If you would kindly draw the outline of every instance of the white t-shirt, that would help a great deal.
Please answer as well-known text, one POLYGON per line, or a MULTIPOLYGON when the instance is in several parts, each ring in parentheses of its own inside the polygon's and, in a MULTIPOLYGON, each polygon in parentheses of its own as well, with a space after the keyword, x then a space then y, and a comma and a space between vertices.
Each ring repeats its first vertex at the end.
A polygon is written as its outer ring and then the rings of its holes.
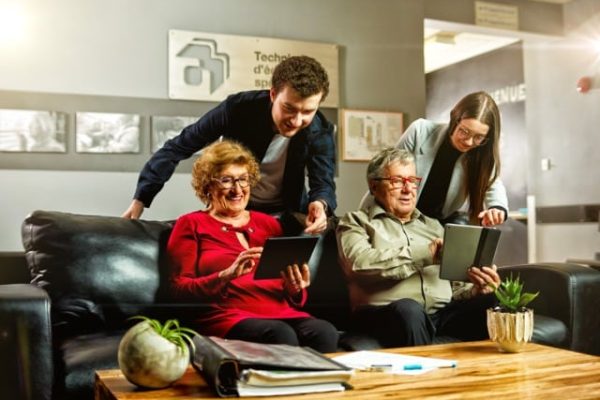
POLYGON ((267 206, 279 206, 284 203, 281 196, 284 171, 290 139, 279 134, 275 134, 260 165, 261 180, 258 183, 252 190, 251 195, 251 201, 256 204, 267 206))

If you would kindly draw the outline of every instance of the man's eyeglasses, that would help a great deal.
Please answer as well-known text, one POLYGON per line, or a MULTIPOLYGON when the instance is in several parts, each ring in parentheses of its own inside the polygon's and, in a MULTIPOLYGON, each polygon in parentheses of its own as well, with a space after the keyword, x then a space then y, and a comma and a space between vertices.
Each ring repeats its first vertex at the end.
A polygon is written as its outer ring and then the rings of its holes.
POLYGON ((489 139, 486 135, 473 133, 468 129, 459 124, 457 127, 457 131, 458 137, 462 140, 468 140, 472 138, 474 145, 480 146, 486 143, 489 139))
POLYGON ((389 177, 376 178, 373 180, 380 181, 388 181, 389 185, 394 189, 404 188, 405 186, 411 189, 417 188, 422 180, 422 178, 414 176, 405 177, 399 176, 393 176, 389 177))
POLYGON ((245 188, 249 186, 251 181, 249 175, 245 175, 237 178, 230 176, 222 176, 217 178, 213 178, 213 181, 217 182, 220 187, 224 189, 231 189, 237 183, 241 188, 245 188))

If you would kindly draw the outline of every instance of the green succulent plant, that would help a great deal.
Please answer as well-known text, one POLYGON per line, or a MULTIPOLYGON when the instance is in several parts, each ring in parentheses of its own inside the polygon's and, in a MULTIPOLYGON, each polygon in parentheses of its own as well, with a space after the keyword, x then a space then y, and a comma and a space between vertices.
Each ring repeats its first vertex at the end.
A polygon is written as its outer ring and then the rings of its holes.
POLYGON ((144 316, 135 316, 130 318, 144 321, 148 323, 156 333, 181 348, 185 347, 187 342, 193 350, 195 346, 193 342, 192 337, 198 333, 192 329, 180 326, 178 319, 170 319, 164 322, 164 324, 157 320, 144 316))
POLYGON ((520 281, 520 277, 513 278, 512 274, 501 281, 500 285, 494 291, 495 295, 499 302, 500 308, 510 312, 516 312, 522 309, 539 295, 539 291, 535 293, 523 293, 523 282, 520 281))

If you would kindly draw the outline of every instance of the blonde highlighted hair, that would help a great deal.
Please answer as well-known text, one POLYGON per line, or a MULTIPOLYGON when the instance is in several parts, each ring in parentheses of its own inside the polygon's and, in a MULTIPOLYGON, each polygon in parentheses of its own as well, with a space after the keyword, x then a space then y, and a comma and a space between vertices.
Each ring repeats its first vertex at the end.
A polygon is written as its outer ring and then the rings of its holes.
POLYGON ((192 171, 192 179, 191 183, 197 197, 206 205, 210 205, 210 186, 215 184, 214 179, 227 167, 231 165, 237 165, 246 167, 250 178, 250 186, 253 187, 260 179, 259 165, 252 153, 246 147, 239 143, 231 140, 221 140, 213 143, 203 149, 200 155, 194 163, 192 171))

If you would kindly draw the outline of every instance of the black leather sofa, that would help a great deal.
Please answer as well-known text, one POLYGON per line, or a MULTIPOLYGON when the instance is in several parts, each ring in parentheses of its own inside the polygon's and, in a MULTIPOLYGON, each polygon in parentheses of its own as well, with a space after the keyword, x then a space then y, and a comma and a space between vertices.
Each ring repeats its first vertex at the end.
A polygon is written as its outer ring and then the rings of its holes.
MULTIPOLYGON (((134 221, 113 217, 79 215, 56 212, 36 211, 26 218, 22 227, 24 255, 9 254, 0 258, 0 272, 7 266, 17 268, 28 267, 32 282, 0 285, 0 389, 3 398, 26 399, 93 399, 94 369, 117 368, 117 347, 124 330, 131 325, 129 317, 141 314, 163 319, 177 317, 185 320, 186 313, 193 312, 203 305, 172 303, 166 293, 166 264, 164 260, 164 248, 172 227, 171 222, 134 221)), ((592 354, 600 354, 600 319, 595 315, 599 307, 600 272, 584 266, 571 264, 530 264, 502 268, 502 273, 518 272, 530 291, 541 290, 541 295, 531 304, 536 313, 534 341, 592 354)), ((379 347, 373 339, 351 332, 346 287, 337 260, 335 234, 331 231, 324 236, 318 255, 312 260, 315 266, 307 307, 314 315, 331 320, 342 332, 341 349, 366 349, 379 347)), ((21 272, 10 276, 24 276, 21 272)))

